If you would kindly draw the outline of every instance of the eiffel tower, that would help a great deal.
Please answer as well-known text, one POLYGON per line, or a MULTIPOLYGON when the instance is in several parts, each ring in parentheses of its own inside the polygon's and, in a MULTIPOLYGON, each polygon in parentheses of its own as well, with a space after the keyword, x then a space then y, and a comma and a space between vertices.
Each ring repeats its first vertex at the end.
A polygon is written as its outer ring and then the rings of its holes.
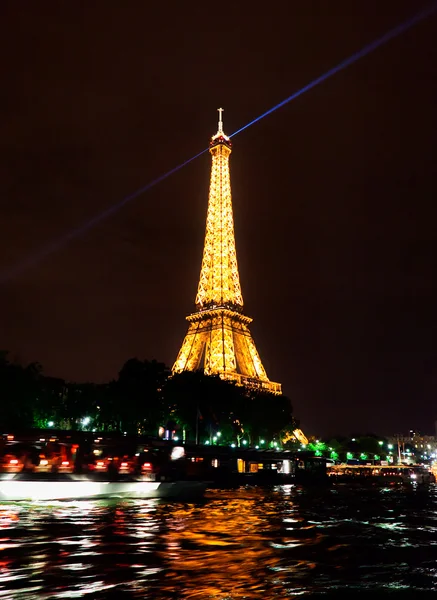
POLYGON ((188 330, 173 368, 173 373, 203 369, 206 374, 218 374, 221 378, 235 381, 243 386, 260 389, 277 394, 281 394, 281 384, 269 381, 248 326, 253 320, 243 314, 243 300, 238 271, 234 230, 229 165, 229 159, 232 149, 231 139, 223 132, 222 109, 219 108, 218 132, 211 139, 209 149, 212 159, 212 165, 203 257, 197 294, 195 302, 196 312, 188 316, 188 330))

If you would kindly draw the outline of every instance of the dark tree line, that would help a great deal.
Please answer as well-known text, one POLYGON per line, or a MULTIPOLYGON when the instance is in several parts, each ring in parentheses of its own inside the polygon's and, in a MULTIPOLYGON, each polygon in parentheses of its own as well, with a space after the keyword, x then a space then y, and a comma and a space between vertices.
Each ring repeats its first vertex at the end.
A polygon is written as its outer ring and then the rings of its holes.
POLYGON ((201 441, 217 439, 221 442, 240 441, 255 445, 263 437, 267 442, 275 439, 279 441, 284 432, 295 427, 289 398, 249 390, 215 376, 208 376, 200 372, 185 372, 171 377, 169 368, 163 363, 132 358, 123 365, 117 379, 103 384, 69 382, 44 375, 41 367, 37 362, 24 366, 10 360, 4 351, 0 356, 0 424, 3 430, 32 428, 83 429, 157 435, 160 426, 177 432, 178 436, 193 440, 197 438, 201 441))

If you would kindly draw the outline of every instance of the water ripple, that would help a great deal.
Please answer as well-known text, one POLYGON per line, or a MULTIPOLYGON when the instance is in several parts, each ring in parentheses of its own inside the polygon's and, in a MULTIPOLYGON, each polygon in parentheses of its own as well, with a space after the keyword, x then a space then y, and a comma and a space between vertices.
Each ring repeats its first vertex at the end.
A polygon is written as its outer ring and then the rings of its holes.
POLYGON ((325 489, 306 489, 288 486, 265 490, 250 487, 229 491, 210 491, 203 503, 195 504, 132 500, 0 504, 0 599, 86 598, 91 599, 120 598, 252 600, 306 597, 337 598, 378 594, 409 598, 418 591, 422 598, 437 591, 437 491, 435 485, 425 489, 415 488, 351 489, 343 485, 325 489))

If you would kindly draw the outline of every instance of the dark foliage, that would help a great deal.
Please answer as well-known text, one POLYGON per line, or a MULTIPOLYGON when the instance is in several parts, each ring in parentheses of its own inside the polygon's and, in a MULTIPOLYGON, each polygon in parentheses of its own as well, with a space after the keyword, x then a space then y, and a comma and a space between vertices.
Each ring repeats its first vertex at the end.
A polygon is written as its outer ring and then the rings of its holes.
POLYGON ((117 380, 102 384, 69 382, 43 375, 40 365, 34 363, 24 366, 9 360, 7 353, 3 351, 0 355, 0 397, 2 408, 0 415, 0 424, 3 430, 33 427, 54 427, 64 429, 90 429, 156 435, 161 426, 180 432, 186 439, 197 440, 214 439, 217 435, 221 441, 242 440, 255 444, 259 438, 279 439, 281 432, 294 428, 291 403, 288 398, 249 390, 215 376, 208 376, 200 372, 186 372, 172 376, 165 364, 152 360, 129 359, 120 370, 117 380))

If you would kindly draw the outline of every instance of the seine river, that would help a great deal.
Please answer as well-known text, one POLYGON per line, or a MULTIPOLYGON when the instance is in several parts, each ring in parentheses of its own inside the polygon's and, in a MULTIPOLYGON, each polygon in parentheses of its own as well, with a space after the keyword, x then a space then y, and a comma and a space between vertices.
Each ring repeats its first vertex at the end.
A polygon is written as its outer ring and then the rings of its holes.
POLYGON ((322 489, 309 489, 287 486, 272 489, 246 488, 208 492, 203 503, 189 504, 151 500, 82 501, 30 504, 0 504, 0 598, 23 599, 67 598, 108 599, 140 598, 153 599, 275 599, 304 597, 311 598, 429 598, 437 592, 437 487, 351 488, 344 484, 322 489))

